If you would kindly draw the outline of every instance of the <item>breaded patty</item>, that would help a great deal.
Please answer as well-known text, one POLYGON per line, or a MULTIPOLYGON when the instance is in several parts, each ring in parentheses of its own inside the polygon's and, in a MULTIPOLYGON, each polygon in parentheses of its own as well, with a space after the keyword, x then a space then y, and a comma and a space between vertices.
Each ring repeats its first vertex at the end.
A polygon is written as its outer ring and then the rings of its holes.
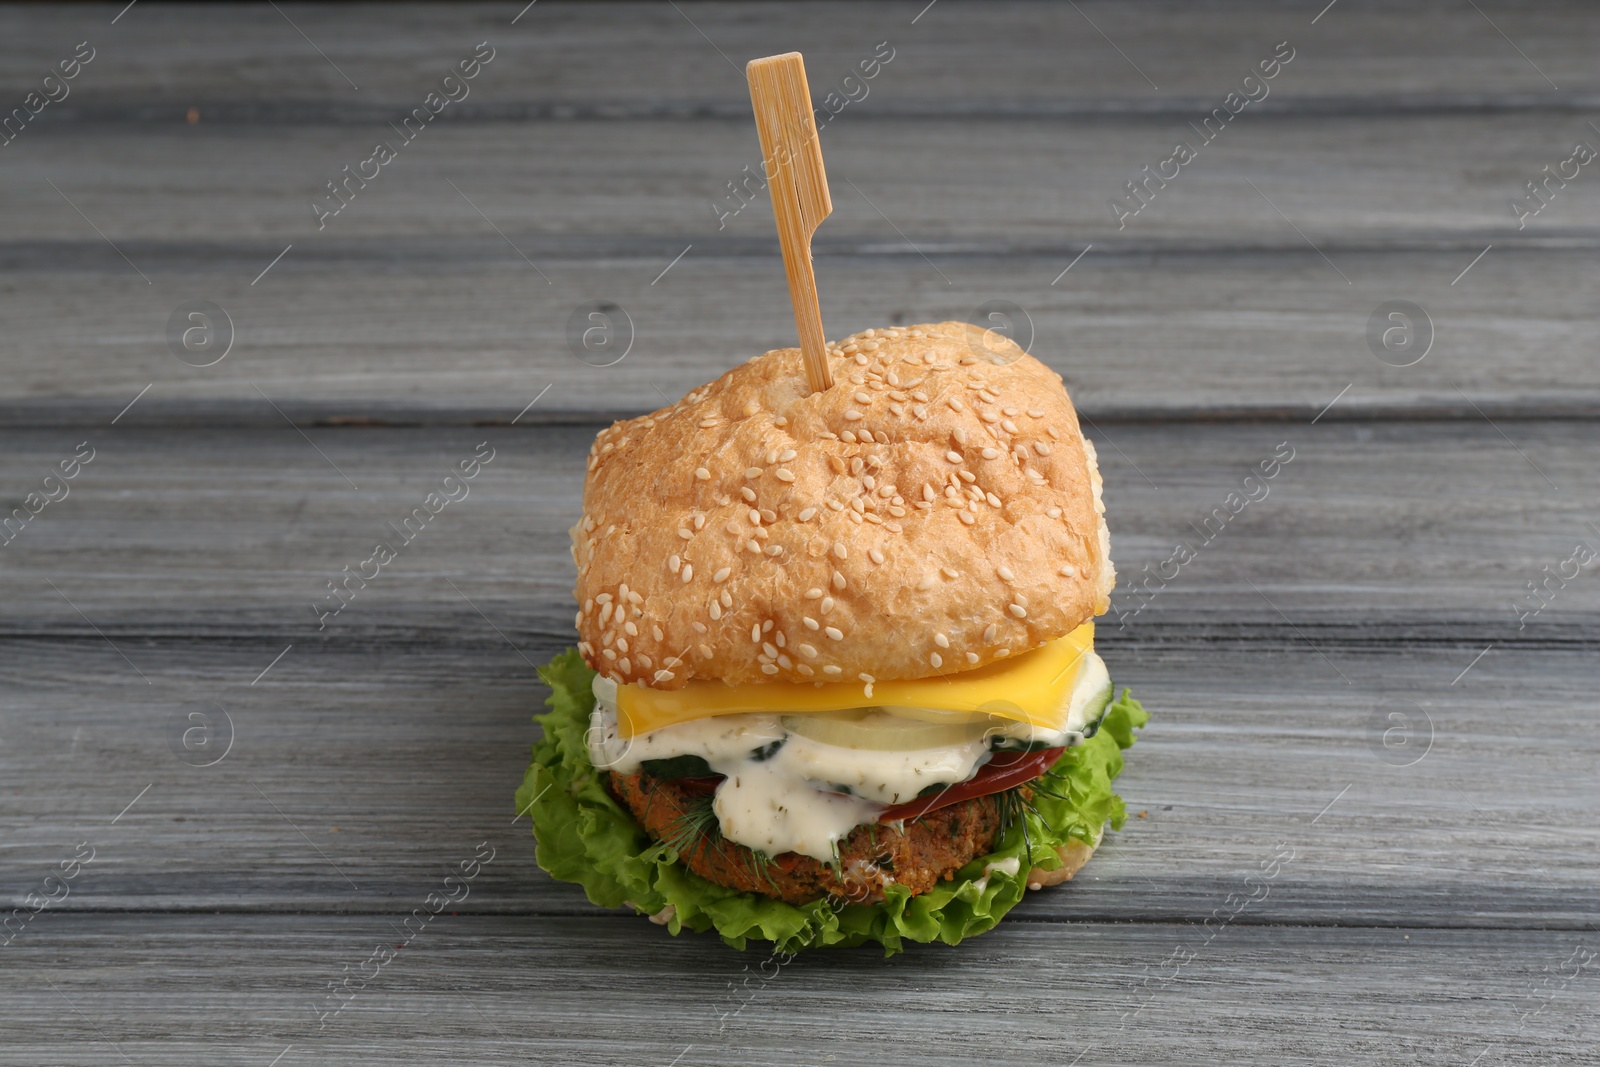
MULTIPOLYGON (((679 855, 679 863, 710 881, 737 890, 757 893, 792 904, 805 904, 828 896, 854 903, 873 904, 883 901, 886 884, 901 884, 915 894, 923 893, 974 859, 993 850, 1000 827, 998 794, 969 799, 906 821, 898 828, 891 824, 861 825, 840 843, 840 878, 833 866, 797 853, 784 853, 763 863, 752 850, 717 836, 700 838, 697 846, 679 855)), ((704 794, 679 781, 658 779, 647 774, 630 775, 609 774, 611 791, 656 841, 671 837, 674 827, 695 804, 704 802, 704 794)))

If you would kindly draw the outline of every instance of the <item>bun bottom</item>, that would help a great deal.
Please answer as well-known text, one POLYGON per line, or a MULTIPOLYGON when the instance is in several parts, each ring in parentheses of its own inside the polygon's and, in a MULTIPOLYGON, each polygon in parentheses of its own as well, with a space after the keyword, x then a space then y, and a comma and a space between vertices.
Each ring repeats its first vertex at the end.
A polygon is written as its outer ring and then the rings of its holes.
MULTIPOLYGON (((738 891, 754 893, 797 906, 828 898, 846 903, 875 904, 884 902, 886 885, 898 884, 918 896, 941 882, 953 880, 957 871, 993 850, 1001 833, 1001 802, 999 793, 968 799, 902 823, 858 825, 840 845, 840 861, 837 866, 791 852, 769 858, 724 838, 704 825, 709 796, 692 786, 643 774, 630 776, 609 773, 610 792, 634 816, 652 838, 676 848, 679 863, 709 881, 738 891)), ((1064 865, 1049 872, 1035 867, 1026 879, 1030 890, 1070 880, 1094 852, 1095 846, 1072 841, 1056 849, 1064 865)))

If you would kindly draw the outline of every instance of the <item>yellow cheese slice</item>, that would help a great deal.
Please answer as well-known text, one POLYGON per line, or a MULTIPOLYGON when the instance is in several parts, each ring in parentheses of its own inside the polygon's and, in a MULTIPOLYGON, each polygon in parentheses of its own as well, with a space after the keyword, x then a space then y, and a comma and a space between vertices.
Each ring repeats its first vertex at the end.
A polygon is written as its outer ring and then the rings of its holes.
POLYGON ((692 681, 677 690, 656 690, 629 684, 618 688, 619 731, 624 738, 707 717, 754 712, 790 714, 831 711, 883 705, 900 705, 984 713, 1054 731, 1062 729, 1068 709, 1068 698, 1084 653, 1092 650, 1094 623, 1090 621, 1063 637, 1022 654, 997 661, 977 669, 924 679, 875 682, 869 698, 862 683, 761 683, 733 686, 715 681, 692 681))

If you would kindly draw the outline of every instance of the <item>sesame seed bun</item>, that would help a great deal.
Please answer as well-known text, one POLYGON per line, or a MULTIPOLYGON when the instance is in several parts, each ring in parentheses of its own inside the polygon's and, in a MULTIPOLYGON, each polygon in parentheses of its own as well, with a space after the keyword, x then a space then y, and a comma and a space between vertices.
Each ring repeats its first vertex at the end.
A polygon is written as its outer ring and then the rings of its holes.
POLYGON ((591 667, 615 681, 672 690, 695 678, 731 683, 915 679, 969 670, 1062 636, 1107 608, 1114 578, 1093 447, 1083 436, 1061 377, 1003 337, 962 322, 865 331, 829 347, 835 385, 810 395, 799 349, 780 349, 756 357, 663 410, 605 428, 590 451, 582 517, 572 529, 580 650, 591 667))

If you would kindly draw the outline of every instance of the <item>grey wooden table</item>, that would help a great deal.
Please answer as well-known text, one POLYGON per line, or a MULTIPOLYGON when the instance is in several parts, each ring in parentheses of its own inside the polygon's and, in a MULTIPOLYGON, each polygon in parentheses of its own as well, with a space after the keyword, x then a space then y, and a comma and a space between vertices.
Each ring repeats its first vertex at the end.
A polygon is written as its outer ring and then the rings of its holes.
POLYGON ((0 1064, 592 1063, 1594 1063, 1600 1015, 1597 671, 1600 172, 1574 148, 1600 146, 1599 11, 1582 5, 1291 3, 790 4, 166 5, 0 6, 0 297, 0 505, 23 509, 0 549, 0 904, 15 911, 0 945, 0 1064), (959 947, 808 954, 783 967, 600 908, 539 872, 513 804, 543 692, 532 668, 570 642, 570 566, 564 546, 590 437, 610 419, 656 407, 793 333, 766 199, 729 191, 759 156, 740 67, 748 57, 801 49, 820 103, 836 211, 816 239, 828 332, 980 315, 999 300, 1068 382, 1101 453, 1121 588, 1099 633, 1106 660, 1154 714, 1120 784, 1134 816, 1071 886, 1030 897, 997 931, 959 947), (481 441, 495 460, 341 615, 319 630, 313 604, 481 441), (465 900, 408 940, 399 922, 484 842, 493 852, 465 900), (627 357, 614 364, 569 345, 569 320, 605 303, 627 357), (407 947, 336 1016, 326 991, 391 939, 407 947), (1264 497, 1216 519, 1252 464, 1292 448, 1264 497), (435 91, 438 113, 406 141, 396 127, 435 91))

